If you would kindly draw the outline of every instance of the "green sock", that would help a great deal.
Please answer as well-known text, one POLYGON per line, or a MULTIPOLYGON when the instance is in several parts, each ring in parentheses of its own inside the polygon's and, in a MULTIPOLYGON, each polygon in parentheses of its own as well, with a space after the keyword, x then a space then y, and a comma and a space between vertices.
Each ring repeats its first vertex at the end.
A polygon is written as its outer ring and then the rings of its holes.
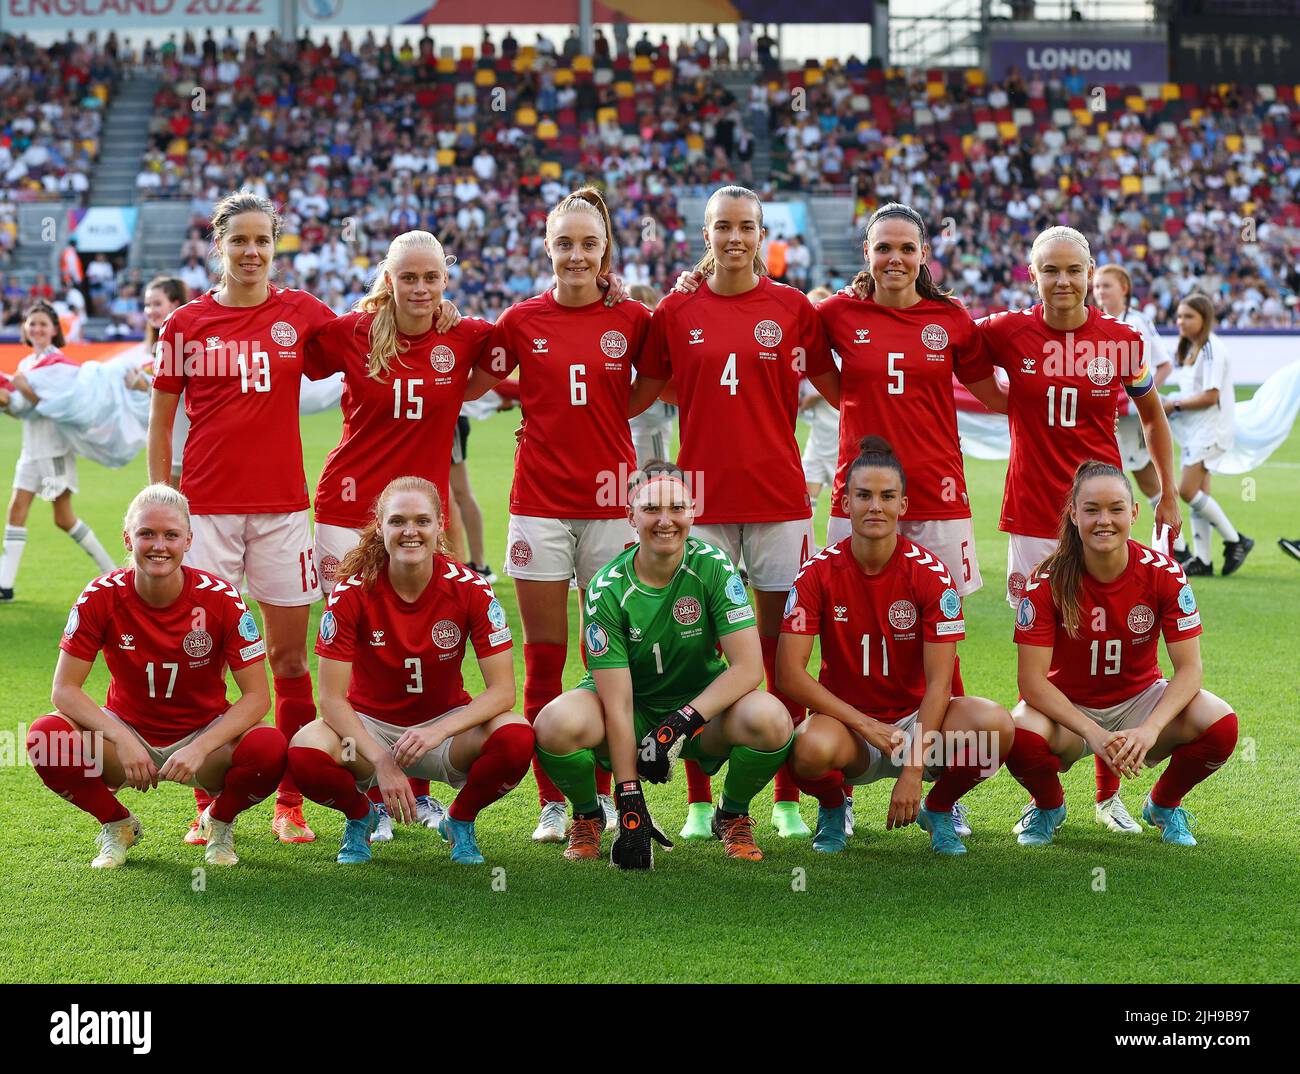
POLYGON ((731 749, 719 807, 725 812, 742 814, 748 812, 751 799, 771 781, 791 750, 794 735, 778 750, 763 752, 742 746, 736 746, 731 749))
POLYGON ((565 755, 554 755, 537 746, 536 753, 543 768, 559 789, 573 805, 575 813, 592 813, 599 809, 594 769, 595 755, 592 749, 581 749, 565 755))

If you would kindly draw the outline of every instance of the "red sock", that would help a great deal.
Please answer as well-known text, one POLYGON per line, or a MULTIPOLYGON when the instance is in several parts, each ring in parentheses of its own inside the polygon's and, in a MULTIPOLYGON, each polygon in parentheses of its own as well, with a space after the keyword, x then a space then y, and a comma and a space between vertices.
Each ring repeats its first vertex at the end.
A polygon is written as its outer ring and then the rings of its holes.
POLYGON ((1172 751, 1169 764, 1151 791, 1152 802, 1162 808, 1176 808, 1191 788, 1214 773, 1231 757, 1238 738, 1238 718, 1234 712, 1222 717, 1193 741, 1177 747, 1172 751))
POLYGON ((687 759, 684 763, 687 779, 689 804, 704 803, 712 803, 712 794, 711 779, 697 762, 687 759))
POLYGON ((926 808, 933 812, 949 812, 960 798, 987 777, 979 763, 958 764, 947 765, 923 802, 926 808))
POLYGON ((832 769, 819 777, 813 778, 800 777, 792 772, 793 779, 799 790, 817 799, 819 804, 829 809, 833 809, 843 805, 846 798, 846 789, 843 782, 843 772, 838 769, 832 769))
POLYGON ((1096 799, 1098 803, 1105 801, 1117 794, 1120 789, 1120 776, 1113 771, 1100 757, 1094 757, 1095 765, 1096 793, 1096 799))
MULTIPOLYGON (((806 715, 805 710, 776 689, 776 655, 779 638, 773 637, 760 637, 767 690, 781 702, 787 710, 795 726, 803 722, 806 715)), ((787 765, 783 764, 776 774, 774 782, 774 802, 799 801, 799 791, 787 765)))
POLYGON ((233 821, 237 815, 261 801, 273 792, 285 772, 287 745, 282 735, 274 728, 262 724, 248 731, 233 751, 231 767, 227 770, 222 791, 212 804, 210 816, 224 822, 233 821))
POLYGON ((1045 739, 1033 732, 1017 725, 1012 747, 1005 761, 1006 766, 1016 780, 1028 790, 1038 807, 1044 809, 1058 809, 1064 802, 1064 793, 1059 777, 1060 759, 1051 752, 1045 739))
POLYGON ((370 802, 366 795, 357 790, 354 775, 323 751, 306 747, 289 747, 287 753, 288 768, 301 792, 313 801, 342 811, 348 819, 361 820, 369 814, 370 802))
MULTIPOLYGON (((316 711, 312 690, 312 683, 309 673, 294 678, 273 677, 275 700, 275 726, 289 744, 297 732, 316 718, 316 711)), ((290 771, 286 770, 280 782, 276 800, 277 806, 290 807, 301 806, 303 797, 290 771)))
POLYGON ((798 802, 800 797, 800 789, 790 770, 788 762, 782 764, 776 773, 774 779, 774 787, 773 798, 775 803, 786 802, 798 802))
POLYGON ((200 815, 215 799, 202 788, 194 787, 194 795, 197 811, 200 815))
POLYGON ((26 736, 26 747, 29 759, 38 776, 49 788, 104 824, 122 820, 129 816, 129 810, 118 801, 105 782, 101 771, 95 771, 100 758, 87 747, 80 731, 75 730, 60 716, 49 714, 34 721, 26 736))
POLYGON ((598 795, 610 796, 612 788, 612 772, 606 769, 597 763, 594 767, 598 795))
POLYGON ((527 772, 535 751, 535 740, 531 726, 508 724, 499 728, 486 739, 479 755, 472 763, 467 774, 467 781, 449 808, 448 815, 459 821, 473 821, 482 809, 500 799, 517 785, 527 772))
MULTIPOLYGON (((562 692, 563 672, 567 655, 567 644, 524 642, 525 673, 524 694, 524 714, 531 725, 543 707, 562 692)), ((537 783, 540 804, 565 801, 563 794, 554 784, 534 756, 532 766, 537 783)))

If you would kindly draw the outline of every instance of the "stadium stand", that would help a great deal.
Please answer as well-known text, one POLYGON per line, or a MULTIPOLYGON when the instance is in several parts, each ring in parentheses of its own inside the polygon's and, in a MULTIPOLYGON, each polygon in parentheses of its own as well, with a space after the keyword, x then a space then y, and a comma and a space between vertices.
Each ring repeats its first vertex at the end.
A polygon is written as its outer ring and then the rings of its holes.
MULTIPOLYGON (((152 116, 132 186, 144 225, 130 264, 88 298, 109 329, 124 334, 135 326, 128 308, 143 279, 161 269, 204 284, 209 206, 221 193, 244 184, 286 208, 276 279, 311 290, 339 312, 353 304, 392 234, 417 226, 435 232, 460 261, 453 269, 452 293, 464 311, 493 318, 507 305, 548 286, 540 224, 561 193, 590 181, 608 192, 627 281, 665 288, 698 256, 697 216, 707 190, 729 181, 747 182, 766 196, 807 200, 811 227, 788 260, 798 285, 846 282, 861 265, 861 224, 881 201, 912 202, 932 221, 935 275, 980 313, 1030 303, 1026 253, 1033 234, 1052 223, 1067 222, 1087 232, 1101 261, 1120 260, 1132 271, 1138 298, 1156 323, 1168 323, 1179 297, 1197 288, 1216 296, 1224 327, 1293 327, 1300 281, 1300 87, 1215 87, 1167 83, 1104 87, 1104 108, 1078 75, 988 84, 979 69, 896 71, 848 58, 780 69, 768 38, 746 43, 733 64, 725 41, 598 41, 592 58, 577 54, 573 40, 523 45, 510 36, 452 53, 429 38, 285 42, 274 35, 181 37, 118 60, 119 48, 61 45, 45 51, 9 38, 0 50, 6 104, 0 160, 24 169, 8 180, 0 214, 24 197, 54 194, 83 199, 106 101, 126 68, 128 92, 152 88, 152 116), (55 90, 32 92, 29 70, 55 90)), ((35 282, 32 263, 0 263, 6 315, 35 282)), ((0 215, 0 259, 18 230, 0 215)))

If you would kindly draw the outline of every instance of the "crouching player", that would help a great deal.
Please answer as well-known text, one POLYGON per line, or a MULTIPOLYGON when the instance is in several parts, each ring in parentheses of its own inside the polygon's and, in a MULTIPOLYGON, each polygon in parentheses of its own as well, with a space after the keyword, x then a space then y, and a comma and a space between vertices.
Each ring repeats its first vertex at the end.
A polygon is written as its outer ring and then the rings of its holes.
POLYGON ((789 595, 777 656, 781 690, 811 713, 796 735, 791 765, 800 788, 820 801, 814 850, 838 853, 846 845, 844 784, 864 785, 887 777, 895 780, 885 827, 898 828, 919 821, 937 853, 958 855, 967 852, 953 826, 953 807, 964 794, 995 773, 1012 745, 1014 727, 1007 711, 986 698, 951 696, 957 642, 965 638, 961 602, 945 564, 921 546, 898 535, 898 521, 907 509, 905 473, 887 442, 874 436, 864 438, 845 478, 844 507, 853 527, 851 536, 823 550, 804 565, 789 595), (822 664, 817 680, 806 671, 815 636, 821 639, 822 664), (936 782, 922 803, 922 778, 936 782))
POLYGON ((454 863, 482 864, 474 823, 479 812, 518 785, 532 760, 534 741, 531 727, 511 709, 515 698, 511 637, 503 608, 482 576, 450 559, 445 543, 443 510, 435 486, 423 478, 408 476, 395 479, 383 489, 358 545, 344 556, 320 626, 318 642, 320 706, 323 718, 298 731, 288 747, 288 768, 306 797, 342 811, 347 819, 338 861, 350 865, 371 860, 370 840, 381 814, 365 793, 377 784, 389 815, 403 824, 417 822, 417 805, 408 777, 443 782, 460 791, 437 829, 450 844, 454 863), (486 687, 471 700, 460 677, 467 639, 472 640, 486 687))
POLYGON ((108 573, 87 585, 68 616, 51 696, 57 711, 33 722, 26 739, 30 760, 44 784, 103 824, 93 868, 115 868, 125 864, 128 849, 142 837, 141 821, 114 796, 117 789, 126 785, 143 792, 166 780, 205 790, 213 799, 200 817, 207 864, 234 865, 233 824, 236 816, 274 791, 285 770, 285 741, 279 730, 259 724, 271 705, 264 668, 265 644, 237 589, 223 578, 181 564, 192 540, 188 502, 179 491, 159 483, 138 492, 127 510, 123 535, 133 566, 108 573), (103 708, 83 688, 97 653, 102 650, 111 676, 103 708), (229 664, 241 695, 232 705, 226 701, 225 665, 229 664))
POLYGON ((573 804, 574 816, 565 857, 571 860, 599 858, 603 821, 592 767, 593 759, 613 771, 620 823, 610 860, 623 868, 652 868, 651 832, 670 847, 648 820, 638 776, 655 783, 668 781, 677 756, 696 760, 710 776, 728 765, 720 803, 711 825, 729 857, 761 861, 748 810, 752 798, 773 779, 790 749, 793 726, 785 707, 772 695, 758 690, 763 678, 762 652, 754 616, 742 581, 724 551, 689 536, 695 506, 680 469, 672 463, 653 462, 633 476, 627 514, 639 540, 597 572, 586 592, 584 637, 589 672, 580 685, 549 702, 537 719, 538 758, 553 781, 573 804))
POLYGON ((1017 733, 1006 766, 1034 798, 1017 826, 1021 845, 1048 845, 1067 815, 1059 773, 1092 752, 1119 774, 1131 777, 1169 757, 1171 762, 1146 799, 1141 818, 1160 829, 1165 843, 1195 846, 1181 802, 1187 792, 1227 762, 1235 747, 1239 720, 1228 703, 1203 689, 1198 636, 1203 632, 1194 596, 1179 563, 1130 539, 1137 512, 1129 480, 1118 467, 1090 460, 1079 466, 1060 522, 1058 546, 1029 580, 1017 612, 1018 676, 1022 699, 1014 714, 1017 733), (1157 657, 1161 633, 1174 669, 1172 680, 1163 679, 1157 657))

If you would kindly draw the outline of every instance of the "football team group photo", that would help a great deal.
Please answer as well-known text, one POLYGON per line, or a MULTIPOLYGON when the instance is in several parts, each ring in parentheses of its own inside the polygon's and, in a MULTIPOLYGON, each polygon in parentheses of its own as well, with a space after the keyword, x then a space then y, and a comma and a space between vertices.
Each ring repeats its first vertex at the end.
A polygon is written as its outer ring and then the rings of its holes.
POLYGON ((1299 515, 1300 83, 1187 57, 1192 34, 1234 15, 1232 4, 1027 4, 959 5, 973 36, 937 52, 939 4, 869 3, 853 14, 740 1, 727 22, 668 26, 637 4, 573 5, 542 26, 526 5, 400 3, 385 27, 343 1, 335 14, 273 3, 256 26, 41 16, 0 16, 0 462, 14 474, 0 557, 0 632, 6 657, 4 902, 32 928, 5 939, 11 981, 1294 981, 1293 846, 1299 515), (1128 48, 1137 73, 1076 66, 1128 48), (61 938, 58 906, 94 925, 61 938), (201 922, 203 955, 175 939, 201 922))

